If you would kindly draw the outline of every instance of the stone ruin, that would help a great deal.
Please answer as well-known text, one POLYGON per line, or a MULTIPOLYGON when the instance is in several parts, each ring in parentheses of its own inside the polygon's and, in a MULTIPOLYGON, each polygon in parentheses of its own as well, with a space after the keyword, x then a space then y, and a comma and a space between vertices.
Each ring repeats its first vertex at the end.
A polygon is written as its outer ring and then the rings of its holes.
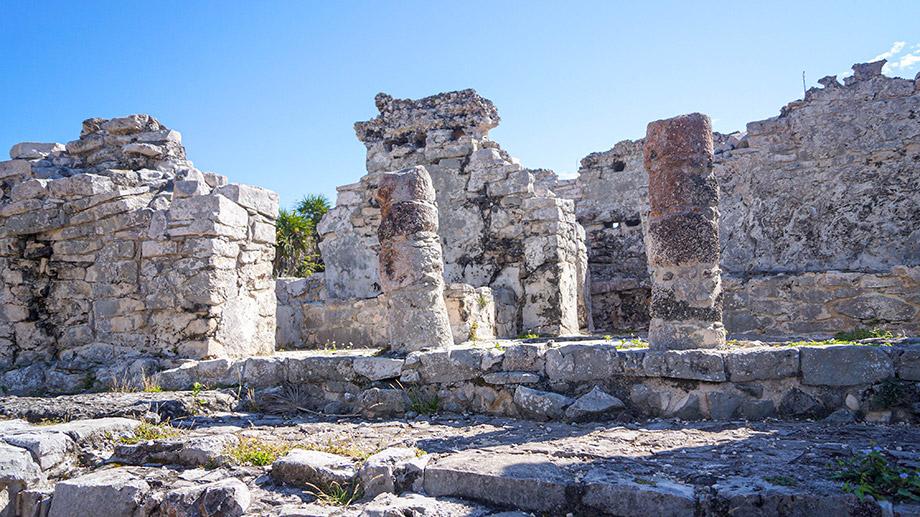
MULTIPOLYGON (((920 327, 920 199, 917 195, 920 153, 920 93, 916 81, 881 76, 882 62, 854 65, 854 75, 840 84, 835 77, 826 77, 801 100, 786 105, 778 117, 749 123, 745 132, 714 135, 714 170, 721 192, 719 207, 725 326, 730 334, 752 336, 827 335, 839 330, 880 324, 914 334, 920 327)), ((578 220, 587 230, 593 320, 599 329, 646 329, 650 319, 651 278, 646 266, 647 213, 649 209, 648 173, 643 163, 644 140, 626 141, 582 159, 577 179, 560 181, 553 190, 575 201, 578 220)))
POLYGON ((278 195, 260 188, 228 183, 226 177, 196 169, 186 158, 180 135, 146 114, 121 118, 85 120, 80 138, 65 145, 23 143, 12 147, 10 161, 0 162, 0 267, 2 271, 0 348, 0 384, 14 390, 76 391, 119 381, 119 376, 135 377, 145 370, 149 375, 182 359, 246 356, 272 353, 275 329, 275 284, 272 274, 278 195))
POLYGON ((917 466, 917 425, 920 420, 920 339, 904 335, 827 344, 791 340, 878 324, 905 334, 920 332, 920 82, 881 76, 882 62, 858 65, 842 85, 830 77, 772 119, 748 124, 747 133, 713 134, 708 116, 693 114, 649 123, 646 138, 586 157, 575 180, 559 180, 552 171, 524 168, 487 137, 500 120, 493 104, 469 89, 411 101, 377 95, 378 117, 355 126, 367 150, 367 175, 339 189, 339 199, 319 227, 326 272, 301 279, 271 278, 278 195, 197 169, 187 160, 179 134, 146 115, 86 120, 79 140, 64 144, 18 143, 0 166, 0 389, 0 448, 0 517, 322 515, 509 515, 509 509, 552 515, 919 515, 918 506, 846 493, 828 466, 882 443, 892 464, 917 466), (648 329, 647 339, 591 335, 596 330, 648 329), (353 499, 341 510, 318 503, 341 493, 353 499), (778 343, 725 338, 773 336, 778 343))

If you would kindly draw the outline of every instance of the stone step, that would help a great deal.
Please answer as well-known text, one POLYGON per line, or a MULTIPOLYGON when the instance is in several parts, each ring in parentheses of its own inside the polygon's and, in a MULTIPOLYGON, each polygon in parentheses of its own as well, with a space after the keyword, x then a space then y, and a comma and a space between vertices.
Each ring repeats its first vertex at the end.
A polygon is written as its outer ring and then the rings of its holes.
POLYGON ((735 476, 729 471, 726 476, 700 476, 696 479, 685 469, 663 464, 657 472, 622 458, 590 458, 568 457, 564 454, 539 454, 527 449, 515 451, 511 448, 469 450, 440 457, 427 465, 423 480, 425 492, 433 497, 455 497, 500 507, 556 515, 675 516, 729 516, 790 515, 831 517, 873 515, 920 515, 920 507, 906 504, 894 505, 869 498, 861 499, 843 491, 839 485, 828 480, 811 479, 794 486, 786 486, 782 476, 735 476))

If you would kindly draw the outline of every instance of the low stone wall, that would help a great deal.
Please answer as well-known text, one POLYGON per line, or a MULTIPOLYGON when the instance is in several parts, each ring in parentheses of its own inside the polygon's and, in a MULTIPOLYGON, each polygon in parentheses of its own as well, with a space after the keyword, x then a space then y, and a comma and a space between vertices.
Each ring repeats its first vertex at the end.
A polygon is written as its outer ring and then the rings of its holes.
MULTIPOLYGON (((353 347, 382 347, 388 345, 386 306, 381 297, 350 299, 325 299, 324 273, 318 273, 306 278, 282 278, 275 281, 278 300, 277 314, 276 347, 284 350, 353 347)), ((473 339, 492 339, 495 335, 495 305, 489 288, 474 288, 466 284, 448 284, 444 294, 454 342, 458 343, 473 339)))
POLYGON ((298 352, 239 360, 219 360, 190 363, 178 369, 161 372, 158 379, 166 389, 184 389, 196 382, 208 385, 243 385, 277 396, 293 385, 301 403, 328 413, 362 413, 369 417, 410 413, 425 408, 539 419, 590 419, 652 417, 672 417, 690 420, 707 419, 823 418, 833 413, 835 418, 875 421, 916 421, 919 395, 916 384, 920 379, 920 340, 905 340, 894 346, 851 345, 798 347, 782 346, 655 352, 640 348, 623 349, 610 342, 589 341, 560 344, 541 342, 505 342, 489 346, 458 346, 451 349, 415 352, 403 359, 373 356, 373 350, 323 354, 298 352))
POLYGON ((738 336, 831 334, 836 331, 875 326, 881 323, 889 328, 910 333, 917 331, 920 317, 920 267, 897 266, 891 269, 890 273, 826 272, 756 276, 748 278, 728 275, 723 277, 725 296, 724 316, 725 326, 738 336))
POLYGON ((265 189, 228 183, 226 177, 197 170, 186 159, 180 135, 146 114, 121 118, 86 120, 80 138, 65 145, 25 143, 12 147, 10 160, 0 164, 0 388, 23 390, 72 391, 155 370, 179 358, 240 357, 273 352, 275 312, 275 284, 271 276, 278 197, 265 189))

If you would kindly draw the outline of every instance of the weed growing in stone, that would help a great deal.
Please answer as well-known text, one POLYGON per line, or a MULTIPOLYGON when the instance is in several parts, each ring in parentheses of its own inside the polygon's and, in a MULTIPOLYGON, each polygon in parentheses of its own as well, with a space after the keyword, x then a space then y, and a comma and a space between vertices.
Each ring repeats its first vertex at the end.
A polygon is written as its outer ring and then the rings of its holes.
POLYGON ((267 466, 271 464, 279 457, 290 451, 294 446, 284 442, 268 442, 257 438, 245 437, 241 437, 237 444, 225 448, 224 453, 234 460, 234 462, 241 465, 262 466, 267 466))
POLYGON ((603 338, 603 340, 607 341, 611 341, 614 339, 612 335, 604 335, 603 338))
POLYGON ((904 405, 910 401, 911 391, 907 384, 903 382, 899 382, 893 379, 885 379, 882 383, 875 387, 875 391, 872 400, 874 406, 880 408, 889 408, 904 405))
POLYGON ((856 454, 850 458, 837 461, 838 471, 834 474, 833 479, 844 482, 842 487, 844 491, 855 494, 861 499, 866 496, 871 496, 878 500, 901 500, 920 501, 920 470, 901 467, 887 457, 883 450, 879 447, 874 448, 856 454))
POLYGON ((891 346, 891 343, 865 343, 857 341, 850 341, 831 338, 832 339, 820 340, 807 340, 788 342, 777 344, 780 346, 796 347, 815 346, 841 345, 862 346, 871 346, 875 347, 882 346, 891 346))
POLYGON ((348 457, 362 462, 377 451, 370 451, 361 448, 345 440, 340 440, 334 441, 330 439, 323 444, 307 443, 298 444, 296 448, 324 452, 348 457))
POLYGON ((470 327, 468 339, 471 341, 476 341, 478 338, 477 334, 478 328, 478 322, 473 322, 470 327))
POLYGON ((157 424, 152 424, 143 422, 135 429, 132 435, 119 438, 119 442, 124 444, 131 445, 147 441, 173 438, 182 434, 181 430, 174 427, 168 422, 157 424))
POLYGON ((781 475, 775 476, 768 476, 764 478, 764 480, 774 485, 792 487, 797 485, 797 481, 793 478, 789 476, 781 475))
POLYGON ((518 335, 518 339, 536 339, 540 337, 540 335, 531 331, 527 331, 518 335))
POLYGON ((618 349, 631 348, 648 348, 648 342, 644 341, 637 337, 632 337, 634 338, 624 339, 617 347, 618 349))
POLYGON ((858 328, 848 332, 839 332, 834 335, 834 339, 842 341, 857 341, 865 339, 877 338, 890 339, 895 337, 891 331, 882 329, 877 327, 875 328, 858 328))
POLYGON ((316 498, 318 503, 327 506, 338 506, 343 507, 348 506, 361 497, 363 493, 359 485, 352 486, 342 485, 336 482, 333 482, 322 488, 307 482, 306 484, 309 493, 316 498))
POLYGON ((477 302, 480 309, 481 310, 485 309, 488 304, 488 301, 486 297, 483 293, 478 294, 477 302))

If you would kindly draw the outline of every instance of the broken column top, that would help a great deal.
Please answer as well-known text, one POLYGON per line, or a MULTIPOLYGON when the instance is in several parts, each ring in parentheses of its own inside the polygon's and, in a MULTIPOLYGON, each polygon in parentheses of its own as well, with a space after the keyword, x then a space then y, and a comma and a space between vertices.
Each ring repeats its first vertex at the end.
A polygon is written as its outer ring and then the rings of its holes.
POLYGON ((355 123, 355 129, 358 139, 368 145, 381 141, 398 140, 411 134, 439 129, 460 130, 471 130, 484 134, 499 124, 500 118, 494 104, 471 89, 442 93, 416 100, 410 99, 396 99, 385 93, 379 93, 374 99, 380 114, 371 120, 355 123))
POLYGON ((644 149, 645 166, 649 174, 649 194, 650 216, 654 217, 677 211, 691 209, 705 209, 714 205, 718 200, 717 188, 711 175, 713 156, 713 140, 710 118, 697 112, 668 119, 651 122, 648 126, 644 149))

